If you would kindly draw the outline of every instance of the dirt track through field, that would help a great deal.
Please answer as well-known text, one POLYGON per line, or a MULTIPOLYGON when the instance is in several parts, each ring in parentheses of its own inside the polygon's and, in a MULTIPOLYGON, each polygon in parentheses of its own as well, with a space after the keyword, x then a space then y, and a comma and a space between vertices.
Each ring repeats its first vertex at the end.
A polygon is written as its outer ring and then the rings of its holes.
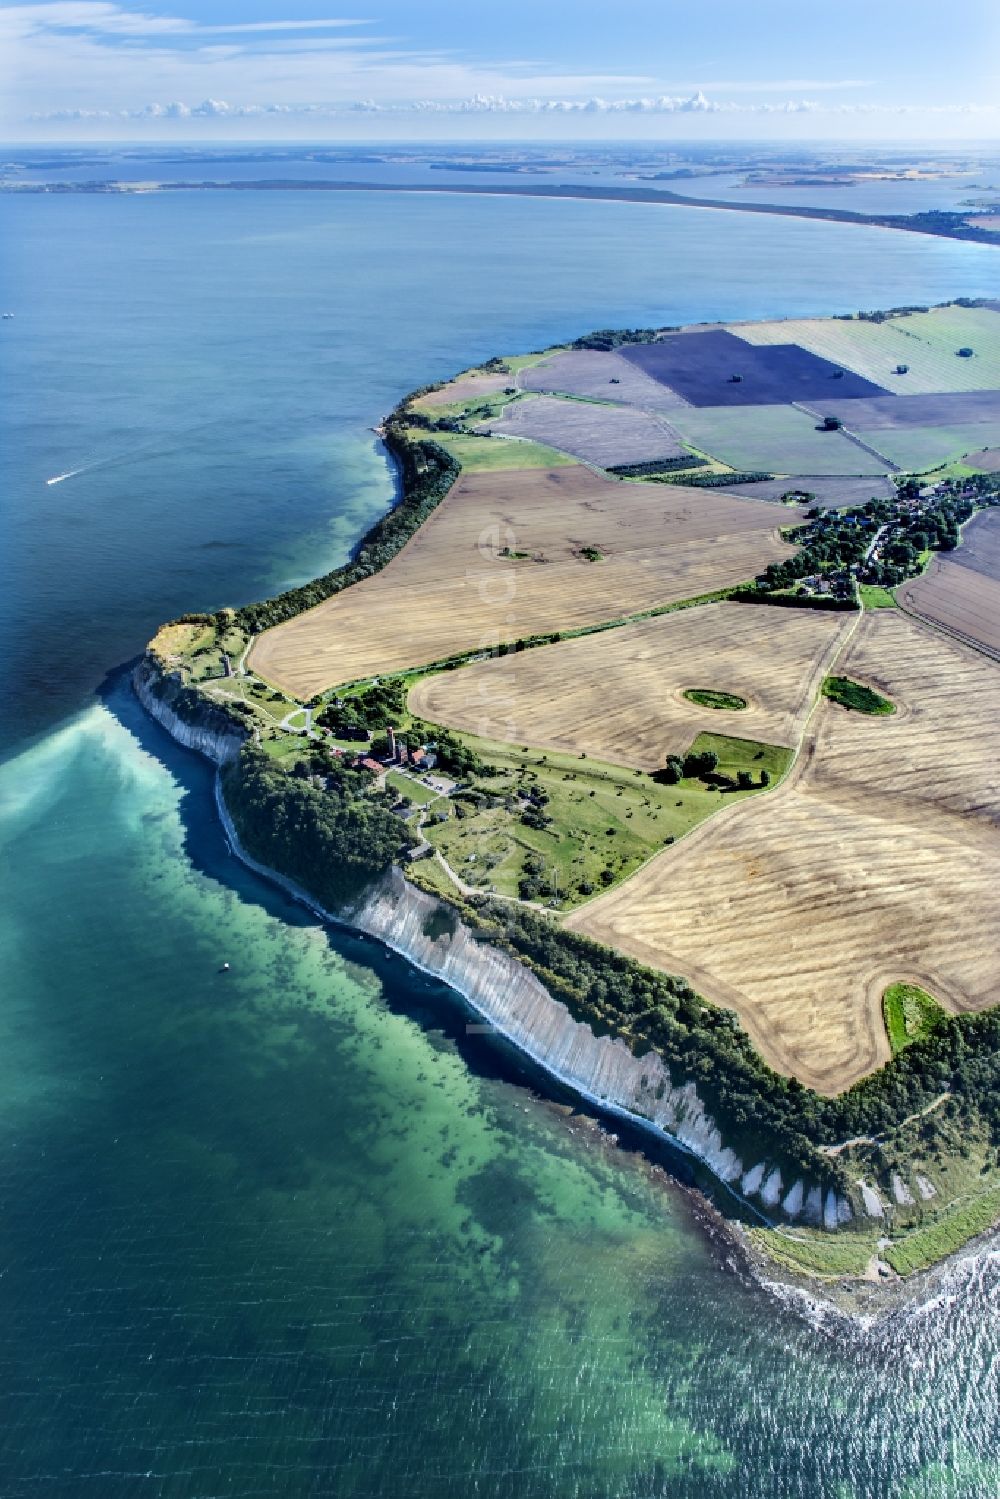
POLYGON ((802 514, 698 489, 614 482, 577 465, 563 468, 483 472, 464 475, 427 522, 385 570, 266 633, 255 642, 248 661, 266 679, 300 697, 368 675, 418 666, 460 651, 492 648, 501 641, 600 621, 740 583, 794 550, 780 539, 777 528, 802 514), (586 561, 584 548, 599 550, 602 561, 586 561))
POLYGON ((619 887, 572 914, 566 924, 660 968, 685 975, 709 998, 736 1009, 761 1053, 776 1067, 827 1093, 838 1092, 889 1058, 879 1004, 884 987, 897 979, 918 982, 954 1010, 977 1010, 1000 1001, 1000 969, 993 935, 1000 920, 1000 783, 994 748, 1000 704, 1000 668, 891 610, 864 617, 835 670, 873 686, 898 705, 892 718, 868 718, 824 700, 816 708, 798 764, 778 790, 722 812, 619 887))

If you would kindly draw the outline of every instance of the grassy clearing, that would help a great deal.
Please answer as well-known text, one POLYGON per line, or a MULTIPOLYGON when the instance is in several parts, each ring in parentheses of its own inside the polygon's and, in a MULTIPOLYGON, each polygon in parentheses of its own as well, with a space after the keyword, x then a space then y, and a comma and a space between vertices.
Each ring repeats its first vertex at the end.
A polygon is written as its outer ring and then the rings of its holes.
POLYGON ((993 1227, 1000 1218, 1000 1186, 996 1186, 937 1214, 933 1221, 915 1228, 879 1249, 876 1234, 867 1236, 848 1230, 833 1234, 807 1229, 787 1231, 754 1228, 749 1230, 749 1238, 773 1261, 792 1271, 832 1280, 863 1275, 873 1255, 878 1254, 898 1275, 905 1276, 921 1271, 960 1249, 971 1239, 993 1227))
POLYGON ((907 1275, 926 1268, 959 1249, 972 1238, 989 1230, 1000 1218, 1000 1186, 995 1186, 976 1197, 956 1204, 930 1224, 916 1229, 884 1249, 883 1257, 900 1275, 907 1275))
POLYGON ((771 1260, 796 1273, 805 1273, 824 1279, 862 1276, 877 1249, 875 1236, 867 1237, 843 1231, 836 1234, 824 1233, 818 1230, 799 1229, 789 1232, 767 1229, 751 1228, 748 1236, 771 1260))
POLYGON ((794 751, 788 748, 733 736, 702 732, 697 735, 690 750, 695 754, 714 753, 718 758, 717 774, 735 779, 740 770, 749 770, 758 780, 761 770, 767 771, 773 785, 787 772, 794 758, 794 751))
MULTIPOLYGON (((427 838, 466 884, 503 895, 518 896, 534 870, 536 889, 526 896, 565 912, 625 879, 665 845, 673 843, 732 799, 759 793, 761 786, 736 791, 687 777, 672 785, 659 784, 643 773, 576 755, 539 751, 461 735, 494 771, 473 776, 450 802, 434 808, 446 818, 425 828, 427 838)), ((699 735, 693 747, 697 752, 712 748, 719 757, 718 773, 735 778, 738 769, 747 769, 758 782, 760 769, 767 769, 773 784, 787 767, 792 751, 723 736, 699 735)))
POLYGON ((425 806, 439 799, 440 793, 432 788, 425 785, 417 779, 399 771, 391 770, 386 774, 386 785, 401 796, 406 796, 416 805, 425 806))
MULTIPOLYGON (((528 440, 509 438, 493 438, 471 435, 434 432, 433 439, 459 460, 466 473, 520 469, 546 469, 576 465, 577 460, 562 452, 528 440)), ((415 429, 411 434, 416 439, 425 438, 427 434, 415 429)))
POLYGON ((308 747, 307 743, 304 739, 281 733, 272 737, 264 735, 261 741, 261 747, 270 758, 283 764, 288 768, 303 757, 308 747))
POLYGON ((737 711, 747 709, 748 705, 747 701, 738 695, 712 689, 695 688, 684 691, 683 696, 694 704, 712 709, 737 711))
POLYGON ((877 585, 861 584, 858 589, 859 597, 863 608, 870 609, 898 608, 894 592, 890 589, 877 585))
POLYGON ((882 1005, 886 1028, 894 1056, 914 1042, 927 1036, 944 1016, 944 1012, 935 999, 920 987, 906 982, 898 982, 887 988, 883 996, 882 1005))
POLYGON ((555 354, 564 350, 568 346, 558 345, 544 351, 529 354, 509 356, 503 356, 503 362, 512 373, 516 373, 524 369, 538 364, 555 354))
POLYGON ((413 884, 430 894, 457 897, 461 898, 460 892, 438 860, 433 857, 426 857, 404 867, 405 877, 413 884))
POLYGON ((828 676, 823 683, 822 689, 823 695, 850 710, 874 716, 886 716, 895 712, 895 705, 870 688, 845 677, 839 676, 828 676))

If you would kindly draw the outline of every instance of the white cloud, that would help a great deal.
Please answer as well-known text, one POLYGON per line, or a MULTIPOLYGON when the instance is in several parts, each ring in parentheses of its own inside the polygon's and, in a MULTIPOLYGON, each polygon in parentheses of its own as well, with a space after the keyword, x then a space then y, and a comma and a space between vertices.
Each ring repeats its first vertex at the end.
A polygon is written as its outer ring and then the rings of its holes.
POLYGON ((421 99, 403 102, 379 102, 372 98, 342 103, 233 103, 208 97, 193 107, 177 101, 168 104, 148 103, 137 108, 117 111, 106 108, 60 110, 33 116, 38 120, 240 118, 274 115, 336 117, 344 114, 391 116, 420 115, 466 116, 485 115, 517 116, 644 115, 786 115, 809 114, 848 115, 903 115, 920 112, 945 115, 994 114, 1000 106, 971 104, 928 106, 876 104, 826 104, 806 99, 751 103, 711 99, 699 90, 692 95, 607 99, 595 96, 585 99, 551 98, 509 98, 502 95, 477 94, 461 100, 421 99))
POLYGON ((335 18, 204 25, 183 17, 159 16, 145 12, 127 10, 109 0, 43 0, 43 3, 0 7, 0 23, 5 33, 15 32, 22 35, 64 31, 90 31, 111 36, 173 36, 251 34, 332 30, 369 25, 370 21, 357 18, 335 18))
POLYGON ((109 0, 47 0, 43 3, 4 5, 0 2, 0 134, 14 140, 37 122, 148 122, 168 133, 172 122, 213 121, 220 132, 251 119, 353 121, 359 130, 366 116, 377 116, 399 132, 418 120, 426 131, 450 116, 458 133, 465 117, 494 117, 494 129, 512 132, 531 119, 551 135, 563 118, 579 133, 604 128, 622 135, 632 118, 648 120, 650 130, 710 133, 710 121, 737 120, 787 120, 790 134, 797 115, 834 122, 849 117, 988 117, 996 112, 991 104, 910 104, 845 102, 835 94, 869 86, 857 79, 678 83, 647 75, 570 73, 526 58, 478 60, 462 54, 460 34, 453 49, 421 49, 372 32, 373 23, 351 18, 267 20, 205 25, 188 17, 158 15, 109 0))

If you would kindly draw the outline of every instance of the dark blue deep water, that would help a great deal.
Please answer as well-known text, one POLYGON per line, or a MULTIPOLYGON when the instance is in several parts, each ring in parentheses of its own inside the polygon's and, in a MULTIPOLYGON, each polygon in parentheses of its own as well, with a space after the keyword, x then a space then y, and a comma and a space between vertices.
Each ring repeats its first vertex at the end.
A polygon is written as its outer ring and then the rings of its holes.
POLYGON ((142 719, 120 672, 164 616, 261 595, 332 565, 392 496, 392 480, 370 428, 406 390, 492 354, 535 348, 590 327, 840 310, 998 291, 1000 258, 982 247, 826 224, 614 204, 249 192, 98 197, 0 197, 3 290, 0 353, 4 422, 0 590, 2 683, 0 1017, 0 1496, 89 1499, 340 1496, 512 1499, 792 1496, 823 1499, 992 1499, 1000 1489, 997 1256, 979 1252, 950 1269, 929 1300, 866 1326, 802 1314, 734 1276, 692 1218, 686 1198, 641 1159, 613 1149, 465 1031, 460 1010, 443 990, 366 944, 326 933, 229 859, 211 811, 209 772, 142 719))

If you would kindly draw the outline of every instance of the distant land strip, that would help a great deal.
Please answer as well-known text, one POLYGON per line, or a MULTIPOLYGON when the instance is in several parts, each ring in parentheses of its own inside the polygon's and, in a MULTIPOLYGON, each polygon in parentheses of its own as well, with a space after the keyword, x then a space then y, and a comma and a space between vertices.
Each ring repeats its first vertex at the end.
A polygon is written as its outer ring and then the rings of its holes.
MULTIPOLYGON (((935 210, 906 215, 867 214, 852 210, 812 205, 786 205, 757 202, 739 202, 687 196, 670 191, 631 186, 622 188, 569 184, 371 183, 343 181, 306 181, 294 179, 264 179, 251 181, 207 182, 156 182, 158 191, 335 191, 477 195, 642 203, 821 220, 907 231, 1000 246, 1000 233, 967 223, 965 213, 935 210)), ((7 184, 0 187, 5 192, 73 193, 120 192, 130 184, 96 182, 72 183, 7 184)))

